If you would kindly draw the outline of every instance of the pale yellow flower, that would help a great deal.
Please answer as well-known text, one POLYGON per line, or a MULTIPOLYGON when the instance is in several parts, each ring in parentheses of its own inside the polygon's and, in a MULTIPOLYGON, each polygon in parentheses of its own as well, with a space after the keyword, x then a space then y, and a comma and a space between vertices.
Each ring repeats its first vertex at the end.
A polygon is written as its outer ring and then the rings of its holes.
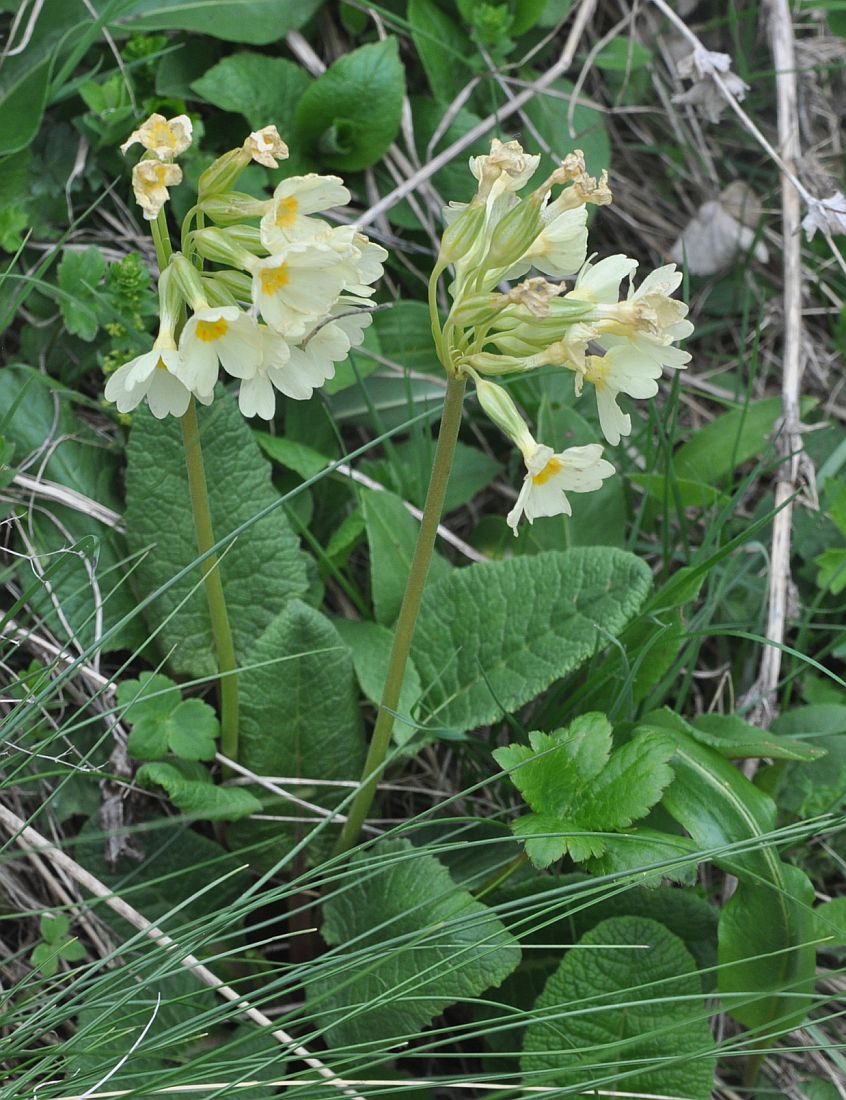
POLYGON ((140 128, 132 132, 130 136, 119 148, 124 155, 134 143, 139 143, 161 160, 170 160, 184 152, 191 145, 192 135, 192 123, 188 115, 180 115, 168 120, 163 115, 153 113, 140 128))
POLYGON ((282 251, 261 260, 253 258, 249 260, 252 277, 252 300, 263 320, 292 343, 302 338, 314 324, 324 317, 342 292, 349 278, 347 259, 334 248, 320 240, 293 243, 282 251))
POLYGON ((325 221, 309 216, 334 207, 349 204, 350 194, 339 177, 310 174, 303 176, 291 177, 281 182, 275 189, 270 208, 261 219, 261 240, 269 252, 276 252, 292 242, 315 236, 325 231, 328 227, 325 221))
POLYGON ((179 343, 180 360, 178 369, 180 378, 199 397, 211 397, 218 377, 218 363, 232 376, 243 379, 252 377, 258 371, 262 358, 262 348, 258 326, 254 320, 236 306, 199 308, 188 320, 182 332, 179 343))
POLYGON ((152 350, 137 357, 122 366, 108 378, 104 393, 106 400, 114 402, 121 413, 127 413, 134 409, 146 398, 152 413, 159 420, 169 415, 182 416, 187 410, 191 395, 190 391, 177 376, 179 357, 175 346, 169 341, 157 341, 152 350))
POLYGON ((289 151, 286 144, 281 138, 275 126, 270 125, 249 134, 243 145, 244 151, 256 162, 266 167, 274 169, 278 167, 278 160, 288 159, 289 151))
POLYGON ((163 206, 170 198, 168 188, 179 184, 182 179, 182 170, 178 165, 156 159, 143 159, 134 166, 132 174, 132 185, 136 200, 142 209, 143 217, 150 221, 154 220, 163 206))
POLYGON ((570 448, 556 454, 551 447, 532 441, 532 445, 524 449, 523 455, 527 470, 517 502, 506 518, 516 537, 519 520, 524 514, 530 524, 538 517, 573 514, 566 492, 591 492, 601 488, 603 480, 613 475, 614 467, 601 457, 603 448, 597 444, 570 448))

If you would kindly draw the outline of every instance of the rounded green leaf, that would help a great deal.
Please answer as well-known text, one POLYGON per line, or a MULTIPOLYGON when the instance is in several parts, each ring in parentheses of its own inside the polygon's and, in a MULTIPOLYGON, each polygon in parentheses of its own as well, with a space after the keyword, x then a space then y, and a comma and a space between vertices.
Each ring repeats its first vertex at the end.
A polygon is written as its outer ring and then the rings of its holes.
POLYGON ((340 58, 307 90, 300 100, 294 120, 295 138, 313 155, 330 167, 350 171, 367 168, 380 159, 398 132, 405 89, 404 70, 399 58, 396 38, 387 38, 380 42, 366 45, 340 58))

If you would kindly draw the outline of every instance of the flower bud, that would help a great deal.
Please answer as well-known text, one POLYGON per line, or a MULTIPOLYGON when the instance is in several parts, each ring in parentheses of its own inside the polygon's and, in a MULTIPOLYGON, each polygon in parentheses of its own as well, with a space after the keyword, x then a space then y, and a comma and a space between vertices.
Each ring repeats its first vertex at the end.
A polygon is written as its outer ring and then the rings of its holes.
POLYGON ((253 255, 239 240, 236 232, 240 227, 235 226, 228 229, 210 228, 192 231, 189 238, 191 245, 205 259, 232 267, 248 269, 253 259, 253 255))
POLYGON ((480 404, 483 410, 496 426, 508 436, 522 451, 533 442, 527 426, 513 401, 504 388, 476 376, 476 388, 480 404))
POLYGON ((217 225, 226 226, 244 219, 263 216, 270 208, 272 204, 270 200, 261 200, 245 193, 230 191, 210 196, 200 203, 201 211, 217 225))
POLYGON ((174 286, 193 311, 205 308, 209 305, 205 295, 202 279, 199 272, 189 260, 181 253, 175 252, 171 257, 167 270, 171 276, 174 286))
POLYGON ((541 215, 541 200, 535 192, 506 213, 495 227, 484 263, 485 269, 490 270, 510 267, 518 261, 529 248, 543 228, 543 221, 541 215))
POLYGON ((216 160, 200 175, 198 183, 198 204, 203 207, 209 198, 231 190, 235 182, 243 170, 250 162, 250 154, 242 148, 229 150, 216 160))
POLYGON ((475 201, 469 204, 445 229, 442 235, 439 257, 442 264, 454 264, 466 256, 478 245, 480 237, 484 230, 485 216, 485 204, 475 201))

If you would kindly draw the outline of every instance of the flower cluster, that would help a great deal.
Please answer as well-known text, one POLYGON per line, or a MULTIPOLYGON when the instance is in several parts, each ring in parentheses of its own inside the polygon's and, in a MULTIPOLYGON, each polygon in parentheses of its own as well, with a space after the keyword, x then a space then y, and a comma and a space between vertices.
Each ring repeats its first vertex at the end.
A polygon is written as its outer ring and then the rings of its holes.
MULTIPOLYGON (((197 200, 182 228, 182 251, 169 255, 159 279, 160 330, 151 350, 119 368, 108 380, 104 395, 126 413, 146 398, 155 417, 185 414, 192 396, 205 405, 211 402, 220 370, 240 380, 239 405, 243 415, 273 419, 277 392, 302 400, 334 375, 335 365, 361 342, 370 319, 371 295, 388 253, 350 226, 332 226, 318 215, 350 201, 350 194, 339 178, 312 174, 284 179, 269 200, 232 190, 240 174, 252 160, 274 169, 289 152, 273 125, 251 134, 240 148, 224 154, 200 176, 197 200)), ((153 115, 121 149, 141 141, 147 152, 132 175, 136 196, 146 218, 157 220, 153 235, 167 236, 163 209, 167 186, 178 181, 182 171, 168 159, 188 147, 191 125, 183 116, 169 121, 153 115)))
POLYGON ((449 373, 474 379, 482 409, 519 449, 526 465, 524 484, 507 522, 515 530, 522 514, 527 518, 572 513, 566 493, 594 491, 615 471, 598 444, 556 452, 534 439, 506 389, 486 378, 518 374, 546 366, 572 371, 577 398, 588 384, 595 392, 601 429, 606 440, 614 445, 631 432, 631 417, 617 404, 620 393, 636 399, 655 396, 663 368, 683 369, 691 356, 674 345, 692 332, 685 303, 672 297, 682 278, 673 264, 654 270, 635 288, 632 281, 638 262, 620 254, 593 263, 587 259, 587 206, 608 204, 612 198, 604 171, 598 180, 588 175, 581 151, 570 154, 542 185, 521 199, 518 193, 537 170, 540 157, 525 154, 518 142, 493 141, 489 155, 472 158, 469 166, 479 185, 470 204, 452 204, 445 212, 447 226, 430 289, 430 308, 441 362, 449 373), (442 328, 436 310, 435 283, 448 266, 452 268, 451 308, 442 328), (507 289, 507 283, 533 271, 540 272, 507 289), (627 287, 622 299, 619 292, 624 279, 627 287))

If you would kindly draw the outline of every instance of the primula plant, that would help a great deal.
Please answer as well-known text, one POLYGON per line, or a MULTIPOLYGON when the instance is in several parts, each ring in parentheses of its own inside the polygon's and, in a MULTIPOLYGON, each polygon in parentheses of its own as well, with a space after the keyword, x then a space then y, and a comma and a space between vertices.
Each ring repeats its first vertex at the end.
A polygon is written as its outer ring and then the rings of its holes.
POLYGON ((168 189, 182 182, 182 170, 174 160, 191 145, 192 125, 187 115, 168 119, 155 113, 120 146, 124 154, 137 143, 146 151, 131 172, 135 197, 151 227, 159 268, 159 331, 151 349, 121 366, 108 378, 104 396, 126 414, 146 400, 154 417, 180 416, 197 538, 221 679, 221 746, 228 758, 237 758, 239 714, 236 660, 225 597, 218 570, 195 403, 212 404, 220 372, 240 380, 238 404, 243 414, 273 420, 277 393, 302 401, 334 374, 335 367, 361 339, 369 321, 370 298, 387 252, 350 226, 332 226, 317 215, 350 199, 340 178, 311 175, 284 179, 270 200, 257 200, 232 188, 251 161, 273 169, 289 152, 273 124, 250 134, 241 146, 219 157, 200 177, 196 201, 181 224, 181 251, 173 251, 167 217, 168 189))
MULTIPOLYGON (((386 5, 194 0, 190 4, 27 2, 3 15, 9 34, 0 62, 1 249, 0 506, 3 551, 0 676, 3 1036, 0 1099, 175 1094, 363 1100, 393 1092, 684 1097, 769 1090, 824 1100, 841 1066, 823 1050, 843 1029, 832 1006, 845 937, 842 886, 846 724, 842 676, 846 499, 840 405, 830 368, 843 350, 838 220, 805 190, 808 149, 818 173, 843 141, 818 129, 843 110, 790 112, 839 86, 832 71, 808 62, 810 37, 829 48, 832 12, 792 26, 787 4, 768 5, 766 37, 741 4, 731 20, 707 1, 683 18, 664 0, 636 6, 615 30, 608 6, 516 0, 404 0, 386 5)), ((818 187, 835 214, 843 182, 818 187)))

